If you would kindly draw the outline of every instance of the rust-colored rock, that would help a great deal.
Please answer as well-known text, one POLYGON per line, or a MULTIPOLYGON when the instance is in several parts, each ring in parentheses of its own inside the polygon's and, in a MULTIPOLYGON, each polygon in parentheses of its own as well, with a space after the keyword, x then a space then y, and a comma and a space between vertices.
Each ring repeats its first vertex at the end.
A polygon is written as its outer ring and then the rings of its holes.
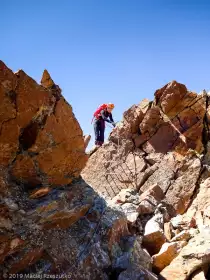
POLYGON ((0 70, 1 68, 0 75, 0 82, 7 91, 11 91, 15 90, 15 89, 17 85, 17 78, 11 70, 0 60, 0 70))
POLYGON ((125 111, 123 115, 123 119, 111 133, 109 137, 109 140, 113 141, 116 145, 118 143, 122 144, 126 142, 130 144, 131 145, 133 137, 134 134, 139 135, 139 125, 140 123, 143 119, 148 110, 149 110, 150 104, 149 100, 145 99, 138 104, 139 105, 134 105, 130 107, 127 111, 125 111))
POLYGON ((62 97, 60 88, 55 84, 48 72, 44 71, 40 86, 21 70, 15 74, 0 61, 0 193, 2 201, 0 207, 0 261, 5 263, 0 267, 0 279, 5 273, 30 272, 45 271, 50 274, 66 273, 74 280, 107 279, 115 275, 120 279, 157 279, 151 271, 151 258, 149 254, 153 255, 154 267, 166 280, 187 279, 194 277, 193 272, 201 270, 209 261, 209 228, 210 224, 209 183, 210 170, 209 134, 209 97, 205 92, 198 94, 187 90, 185 86, 174 81, 155 92, 155 102, 144 101, 128 109, 123 115, 123 120, 114 128, 105 144, 88 157, 85 153, 89 137, 85 137, 73 113, 72 107, 62 97), (189 242, 182 250, 180 245, 189 242), (82 176, 86 182, 79 177, 82 169, 82 176), (165 242, 170 242, 166 247, 165 242))
POLYGON ((192 273, 206 264, 209 263, 210 259, 210 254, 209 247, 210 249, 209 237, 209 233, 205 233, 207 234, 200 234, 198 235, 194 238, 189 241, 188 245, 186 245, 177 257, 171 262, 171 264, 164 269, 160 273, 163 278, 163 279, 170 280, 184 280, 189 279, 192 273))
MULTIPOLYGON (((1 279, 4 279, 2 273, 32 273, 37 272, 37 267, 41 268, 43 264, 47 269, 46 273, 51 274, 59 274, 61 269, 70 275, 72 280, 81 279, 85 280, 93 278, 104 277, 108 274, 108 270, 114 261, 118 259, 120 252, 127 250, 125 256, 130 252, 129 243, 130 234, 125 216, 120 212, 107 207, 104 200, 95 193, 91 187, 87 185, 84 181, 79 180, 63 188, 51 188, 51 191, 47 193, 43 188, 37 189, 31 193, 36 195, 40 192, 44 192, 45 196, 33 197, 39 199, 30 199, 28 189, 22 191, 21 195, 13 190, 17 194, 15 202, 8 198, 5 198, 5 203, 0 210, 1 223, 1 231, 6 233, 0 236, 0 243, 2 250, 0 254, 0 260, 5 263, 0 271, 1 279), (16 233, 19 232, 20 238, 16 233), (74 268, 78 266, 78 270, 74 268)), ((147 267, 150 257, 141 253, 138 258, 147 267), (142 257, 146 256, 146 260, 142 257)), ((125 265, 126 270, 129 266, 129 261, 125 265)))
POLYGON ((144 134, 140 135, 136 134, 132 137, 134 141, 135 145, 137 148, 142 146, 142 144, 144 144, 150 137, 149 138, 149 133, 147 132, 144 134))
POLYGON ((150 254, 151 255, 153 255, 160 251, 161 246, 166 242, 166 239, 163 233, 159 230, 160 231, 155 231, 149 234, 147 234, 144 236, 143 245, 147 250, 150 254))
MULTIPOLYGON (((177 169, 177 163, 173 155, 174 154, 165 155, 163 158, 163 155, 159 153, 156 156, 154 164, 152 161, 151 165, 153 166, 149 167, 155 171, 151 173, 147 179, 143 184, 140 189, 141 192, 147 191, 148 188, 152 185, 158 184, 158 185, 162 190, 164 194, 166 193, 169 187, 174 180, 174 176, 177 169)), ((150 169, 148 167, 148 169, 146 171, 150 169)))
POLYGON ((140 204, 139 203, 138 211, 142 214, 149 214, 154 212, 156 208, 160 201, 164 198, 164 194, 162 190, 157 183, 153 185, 148 188, 148 189, 139 196, 139 200, 140 204))
POLYGON ((5 172, 2 170, 0 170, 0 194, 3 198, 4 195, 5 197, 8 192, 8 185, 6 181, 6 172, 5 172))
POLYGON ((23 257, 12 266, 9 272, 10 274, 19 273, 17 272, 21 271, 29 266, 30 266, 36 262, 36 261, 40 259, 43 253, 43 249, 37 248, 36 248, 24 254, 23 257))
POLYGON ((152 257, 153 261, 153 268, 156 273, 158 273, 164 269, 165 267, 169 265, 174 258, 178 255, 181 250, 187 243, 186 241, 177 241, 179 242, 164 243, 161 248, 161 249, 158 254, 157 254, 152 257))
MULTIPOLYGON (((171 150, 174 150, 179 152, 185 154, 189 148, 193 149, 199 152, 203 151, 202 135, 203 125, 203 121, 206 111, 206 94, 196 95, 196 93, 188 92, 185 86, 174 81, 173 81, 155 93, 156 99, 156 106, 150 109, 152 114, 147 113, 147 121, 149 129, 152 129, 153 134, 156 133, 152 138, 148 140, 154 151, 164 153, 171 150), (153 111, 155 112, 160 109, 161 114, 161 118, 155 117, 153 111)), ((144 122, 143 120, 140 126, 143 126, 144 122)), ((141 136, 142 140, 145 136, 141 136)))
POLYGON ((137 133, 139 124, 143 119, 145 115, 148 110, 150 105, 149 103, 150 103, 148 99, 145 99, 141 101, 137 106, 133 106, 125 112, 124 112, 123 116, 124 118, 124 122, 125 122, 130 125, 131 133, 133 134, 137 133))
POLYGON ((40 220, 40 224, 42 225, 44 229, 58 228, 62 228, 64 229, 69 227, 78 220, 86 214, 90 207, 90 205, 84 205, 81 207, 76 207, 76 208, 71 210, 68 212, 62 211, 58 212, 40 220))
POLYGON ((5 72, 9 72, 9 78, 12 80, 6 80, 8 86, 9 84, 9 90, 3 86, 5 80, 1 80, 0 87, 0 150, 1 166, 7 166, 8 163, 11 162, 11 158, 13 159, 18 148, 18 143, 19 129, 15 123, 15 119, 17 115, 16 104, 16 94, 13 90, 13 85, 14 80, 16 84, 16 79, 13 79, 13 73, 8 69, 0 63, 0 67, 6 70, 0 71, 0 77, 3 78, 2 76, 5 72))
POLYGON ((51 190, 49 187, 44 187, 46 188, 41 188, 32 193, 30 196, 31 199, 34 199, 42 197, 48 194, 51 190))
POLYGON ((129 235, 129 231, 127 226, 127 222, 126 219, 121 218, 113 222, 112 226, 109 230, 107 235, 108 237, 109 242, 108 245, 109 246, 109 250, 112 250, 112 246, 118 242, 119 242, 122 236, 124 236, 129 235))
POLYGON ((121 147, 112 142, 109 144, 105 144, 93 154, 89 159, 86 166, 82 172, 82 176, 86 182, 90 183, 93 187, 97 186, 97 192, 102 193, 108 197, 113 198, 123 189, 131 188, 136 189, 137 187, 137 173, 144 169, 146 165, 142 157, 142 153, 139 151, 134 154, 131 151, 133 144, 129 141, 126 140, 121 147), (138 162, 138 164, 135 163, 138 162))
POLYGON ((35 163, 33 159, 31 157, 23 155, 18 155, 16 158, 16 160, 12 168, 11 174, 15 179, 17 182, 22 183, 31 187, 34 187, 40 184, 41 184, 41 179, 37 173, 35 163))
POLYGON ((17 86, 15 91, 16 95, 16 104, 17 112, 16 125, 20 126, 20 130, 26 129, 22 135, 26 137, 26 132, 32 133, 30 139, 21 139, 24 151, 27 145, 26 141, 32 141, 31 145, 35 139, 38 132, 35 128, 32 132, 30 129, 33 122, 33 118, 35 118, 40 109, 40 108, 47 107, 47 108, 52 107, 53 103, 55 102, 55 98, 49 92, 39 85, 30 77, 22 70, 20 70, 15 74, 14 74, 17 78, 17 86))
MULTIPOLYGON (((145 191, 152 184, 158 183, 168 198, 177 196, 176 191, 182 187, 179 186, 177 190, 176 184, 180 185, 179 181, 182 181, 181 173, 175 174, 181 165, 189 164, 182 162, 191 149, 202 154, 204 148, 202 139, 203 139, 204 120, 206 111, 206 101, 207 97, 205 93, 198 94, 188 91, 185 86, 173 81, 155 93, 155 102, 148 102, 145 110, 137 106, 133 106, 124 113, 124 119, 112 132, 109 138, 109 142, 90 157, 88 163, 82 173, 83 178, 89 182, 93 187, 96 186, 97 191, 106 195, 111 198, 115 196, 124 188, 132 187, 145 191), (131 170, 123 163, 131 150, 145 161, 146 165, 143 170, 139 172, 135 169, 131 170), (147 161, 149 154, 156 155, 155 160, 160 163, 159 166, 154 166, 151 160, 147 161)), ((191 196, 195 189, 200 170, 199 166, 191 176, 192 178, 185 195, 185 189, 177 198, 174 209, 177 213, 183 213, 189 205, 191 196)), ((186 169, 186 174, 182 174, 183 178, 188 177, 186 169)), ((137 162, 136 166, 137 170, 141 166, 137 162)), ((194 157, 195 162, 199 160, 194 157)), ((190 164, 192 164, 193 158, 190 164)))
POLYGON ((190 204, 190 200, 196 187, 196 184, 200 174, 201 167, 201 163, 200 159, 195 157, 196 158, 189 159, 186 164, 182 165, 182 169, 186 171, 182 173, 184 174, 180 176, 174 182, 169 188, 166 195, 167 202, 174 206, 175 211, 176 209, 177 214, 183 214, 189 205, 190 204))
MULTIPOLYGON (((66 184, 72 181, 72 178, 79 176, 80 172, 86 163, 87 157, 84 153, 84 143, 82 135, 82 132, 78 123, 72 114, 72 109, 65 101, 61 99, 57 103, 54 115, 50 116, 46 122, 46 126, 45 135, 51 134, 51 139, 49 136, 47 142, 46 140, 46 145, 36 158, 40 168, 44 173, 49 175, 49 182, 52 184, 66 184), (62 133, 58 132, 61 128, 62 133), (73 147, 78 147, 74 150, 73 147)), ((37 140, 41 147, 42 145, 42 140, 38 138, 37 140)), ((31 148, 36 152, 38 144, 31 148)))
POLYGON ((15 181, 33 187, 40 184, 48 184, 52 185, 67 184, 71 182, 74 178, 78 177, 87 160, 87 155, 85 155, 85 149, 82 131, 72 111, 71 107, 60 94, 60 90, 54 83, 50 77, 48 72, 44 71, 42 82, 43 87, 39 85, 21 70, 14 74, 1 61, 0 66, 0 130, 0 167, 7 168, 12 162, 10 174, 15 181), (27 155, 24 152, 29 151, 27 155))
POLYGON ((162 190, 157 183, 155 184, 150 186, 144 193, 140 195, 139 199, 140 201, 144 200, 149 196, 153 197, 157 202, 159 202, 164 198, 164 194, 162 190))
POLYGON ((0 256, 0 264, 3 263, 4 259, 8 256, 14 253, 19 250, 23 246, 25 242, 18 237, 17 237, 13 239, 9 240, 8 241, 9 237, 4 237, 6 238, 1 238, 0 243, 1 247, 0 256))
POLYGON ((152 147, 155 152, 164 153, 164 154, 171 150, 175 142, 179 135, 179 132, 172 126, 170 122, 164 122, 157 131, 157 133, 148 140, 148 142, 152 147))
POLYGON ((147 132, 148 132, 150 136, 155 132, 156 132, 157 128, 157 124, 159 124, 161 117, 161 115, 160 108, 156 106, 148 110, 144 118, 140 124, 139 128, 140 128, 141 133, 144 134, 147 132))
POLYGON ((203 130, 203 124, 202 120, 200 120, 194 125, 186 131, 180 136, 174 144, 173 149, 177 152, 181 154, 186 155, 186 151, 190 149, 197 151, 200 153, 202 153, 204 148, 203 147, 202 139, 201 137, 203 130))
POLYGON ((48 71, 45 69, 43 73, 43 75, 41 81, 41 85, 45 87, 46 88, 52 88, 55 84, 50 75, 48 71))
MULTIPOLYGON (((183 108, 187 104, 183 104, 182 102, 182 107, 180 107, 180 105, 178 110, 177 101, 181 103, 186 95, 187 95, 187 89, 185 85, 177 83, 176 81, 173 81, 171 82, 155 92, 156 103, 159 105, 160 103, 160 106, 164 113, 171 113, 172 110, 175 111, 175 106, 176 108, 176 112, 183 108)), ((195 95, 191 97, 193 98, 196 97, 196 93, 195 95)))

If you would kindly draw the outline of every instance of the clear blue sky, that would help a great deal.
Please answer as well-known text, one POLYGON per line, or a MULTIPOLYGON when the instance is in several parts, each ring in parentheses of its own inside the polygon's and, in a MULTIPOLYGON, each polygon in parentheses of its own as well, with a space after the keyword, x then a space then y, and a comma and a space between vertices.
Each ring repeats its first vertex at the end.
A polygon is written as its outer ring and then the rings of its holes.
MULTIPOLYGON (((39 82, 43 71, 46 67, 55 81, 62 88, 64 97, 73 107, 74 112, 85 134, 93 134, 91 123, 92 115, 99 104, 109 102, 115 103, 116 107, 113 113, 115 121, 121 120, 123 112, 132 105, 138 103, 144 98, 153 99, 154 91, 170 81, 175 80, 185 84, 191 90, 199 91, 210 88, 210 1, 194 0, 105 0, 26 0, 0 0, 0 32, 1 36, 0 51, 0 58, 14 71, 22 69, 39 82)), ((111 131, 108 127, 106 135, 111 131)))

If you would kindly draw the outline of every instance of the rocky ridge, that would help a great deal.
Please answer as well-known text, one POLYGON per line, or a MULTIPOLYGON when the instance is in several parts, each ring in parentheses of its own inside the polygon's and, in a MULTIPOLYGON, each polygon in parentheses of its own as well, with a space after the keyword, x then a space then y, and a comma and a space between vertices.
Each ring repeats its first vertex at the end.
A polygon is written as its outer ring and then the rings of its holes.
POLYGON ((70 106, 61 95, 61 91, 45 69, 40 86, 21 70, 14 74, 4 63, 0 61, 0 155, 0 277, 6 280, 10 273, 42 275, 42 279, 49 279, 49 275, 71 279, 117 279, 121 280, 136 279, 154 280, 159 278, 168 280, 189 279, 209 279, 210 254, 209 247, 210 226, 209 217, 210 198, 209 115, 210 110, 208 94, 204 91, 200 94, 188 91, 185 86, 173 81, 155 92, 155 101, 144 100, 139 104, 133 106, 124 113, 123 120, 110 134, 109 141, 88 158, 85 149, 89 140, 89 136, 84 136, 70 106))
MULTIPOLYGON (((173 81, 155 92, 155 98, 153 103, 146 99, 130 108, 125 112, 122 120, 109 136, 109 141, 91 155, 82 173, 83 178, 108 201, 108 205, 125 213, 128 221, 129 229, 133 234, 143 236, 142 245, 149 253, 152 258, 153 271, 162 279, 172 280, 185 279, 197 279, 196 273, 202 276, 204 280, 209 274, 209 252, 208 235, 210 227, 209 210, 210 201, 209 196, 209 122, 210 98, 205 90, 199 94, 190 91, 182 84, 173 81), (195 243, 199 252, 193 252, 195 243)), ((129 279, 137 279, 130 273, 129 279)))
MULTIPOLYGON (((0 279, 7 279, 12 275, 21 278, 30 274, 30 278, 55 279, 108 279, 115 278, 135 262, 135 269, 144 275, 151 266, 151 257, 141 247, 142 239, 137 239, 129 233, 126 216, 121 212, 108 206, 105 200, 101 197, 81 178, 80 173, 87 161, 88 157, 84 151, 90 138, 84 135, 72 111, 72 107, 62 97, 60 88, 55 84, 47 71, 45 69, 40 85, 21 70, 14 74, 3 62, 0 62, 0 122, 1 126, 0 135, 0 252, 0 279)), ((147 272, 154 277, 153 273, 147 272)))

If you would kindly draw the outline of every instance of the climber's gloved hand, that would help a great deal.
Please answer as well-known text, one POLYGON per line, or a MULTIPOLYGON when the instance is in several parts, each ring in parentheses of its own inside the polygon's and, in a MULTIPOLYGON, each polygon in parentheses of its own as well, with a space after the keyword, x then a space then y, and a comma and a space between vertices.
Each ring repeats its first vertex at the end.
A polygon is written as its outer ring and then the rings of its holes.
POLYGON ((115 122, 112 122, 113 127, 115 127, 116 126, 115 122))

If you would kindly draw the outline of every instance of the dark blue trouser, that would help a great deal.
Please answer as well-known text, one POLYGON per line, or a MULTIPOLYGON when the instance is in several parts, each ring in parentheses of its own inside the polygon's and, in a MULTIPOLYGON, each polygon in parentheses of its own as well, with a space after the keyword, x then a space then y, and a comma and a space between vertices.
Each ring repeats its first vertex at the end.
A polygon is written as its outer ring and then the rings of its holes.
POLYGON ((94 123, 95 140, 95 144, 98 145, 102 145, 104 142, 104 136, 105 126, 105 122, 102 120, 95 120, 94 123))

